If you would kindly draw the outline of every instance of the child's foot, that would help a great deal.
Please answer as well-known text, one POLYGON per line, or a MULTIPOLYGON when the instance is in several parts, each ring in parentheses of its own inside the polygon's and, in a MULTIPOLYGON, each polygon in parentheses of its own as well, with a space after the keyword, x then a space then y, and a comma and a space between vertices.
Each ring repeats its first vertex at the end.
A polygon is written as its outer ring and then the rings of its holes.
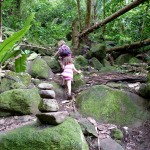
POLYGON ((60 86, 63 88, 66 86, 63 84, 60 86))
POLYGON ((72 95, 68 95, 68 98, 66 99, 71 100, 72 99, 72 95))

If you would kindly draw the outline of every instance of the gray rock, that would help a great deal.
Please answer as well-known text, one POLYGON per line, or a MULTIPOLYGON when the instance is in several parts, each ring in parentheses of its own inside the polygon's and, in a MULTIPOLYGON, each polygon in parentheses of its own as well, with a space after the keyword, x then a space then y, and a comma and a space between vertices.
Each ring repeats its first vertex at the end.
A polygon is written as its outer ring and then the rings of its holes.
POLYGON ((40 83, 38 86, 39 89, 46 90, 52 90, 53 89, 53 85, 48 83, 40 83))
POLYGON ((111 138, 108 138, 101 140, 100 143, 101 150, 124 150, 122 146, 112 139, 111 138))
POLYGON ((42 98, 53 98, 51 99, 55 98, 55 92, 52 90, 40 90, 39 93, 42 98))
POLYGON ((59 112, 55 112, 49 113, 44 113, 36 114, 37 117, 42 124, 45 124, 56 125, 60 124, 65 121, 65 120, 69 114, 67 111, 63 111, 59 112))
POLYGON ((82 118, 79 122, 79 123, 81 126, 82 130, 85 135, 92 135, 96 137, 97 137, 97 133, 95 129, 95 126, 85 118, 82 118))
POLYGON ((39 106, 39 110, 42 112, 46 112, 57 111, 59 110, 59 106, 56 100, 57 99, 43 99, 40 104, 39 106))

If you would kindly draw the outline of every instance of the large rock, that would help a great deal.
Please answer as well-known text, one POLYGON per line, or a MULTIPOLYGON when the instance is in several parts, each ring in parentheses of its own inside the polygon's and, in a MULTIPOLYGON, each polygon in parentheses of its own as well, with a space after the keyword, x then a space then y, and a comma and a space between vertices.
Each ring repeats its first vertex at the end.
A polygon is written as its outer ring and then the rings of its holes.
POLYGON ((46 113, 42 113, 36 114, 37 117, 42 124, 45 124, 56 125, 60 124, 65 121, 69 114, 67 111, 60 111, 58 112, 54 112, 46 113))
POLYGON ((66 121, 61 124, 57 126, 45 125, 41 126, 37 123, 25 126, 6 133, 5 134, 1 134, 0 139, 0 146, 2 150, 21 150, 19 149, 26 150, 89 150, 88 146, 78 123, 74 119, 70 118, 69 117, 66 121))
POLYGON ((115 141, 110 138, 108 138, 101 140, 100 143, 101 150, 124 150, 122 146, 115 141))
POLYGON ((127 125, 135 123, 139 121, 139 119, 143 120, 147 118, 149 114, 145 109, 147 104, 147 102, 141 97, 137 95, 131 93, 113 89, 103 85, 98 85, 90 88, 80 93, 81 94, 77 96, 77 105, 81 113, 87 116, 89 116, 93 117, 99 121, 103 122, 127 125))
POLYGON ((13 89, 23 89, 29 87, 29 86, 31 83, 31 76, 29 74, 25 73, 16 73, 11 71, 7 71, 9 72, 6 72, 5 76, 2 78, 0 86, 0 91, 2 92, 13 89))
POLYGON ((1 117, 1 112, 6 113, 10 113, 12 115, 16 114, 25 115, 39 112, 38 110, 38 106, 41 100, 40 96, 37 89, 35 88, 31 89, 16 89, 7 91, 0 94, 0 115, 1 117))
POLYGON ((40 58, 36 58, 36 59, 29 63, 28 64, 28 73, 31 74, 32 77, 44 79, 52 78, 54 74, 53 73, 51 70, 51 69, 44 60, 40 58))
POLYGON ((123 54, 119 56, 115 61, 115 62, 117 65, 121 65, 125 63, 128 63, 129 61, 132 57, 132 55, 128 54, 123 54))
POLYGON ((103 66, 97 58, 93 57, 90 61, 91 66, 93 66, 96 70, 100 70, 103 66))
POLYGON ((82 67, 84 67, 88 65, 88 61, 84 56, 80 55, 76 57, 75 60, 75 64, 77 64, 81 66, 82 67))
POLYGON ((54 73, 60 72, 61 68, 60 63, 59 63, 57 59, 56 61, 56 58, 48 56, 44 56, 43 58, 46 62, 50 68, 51 68, 54 73))
POLYGON ((91 47, 90 51, 89 52, 91 56, 91 57, 95 57, 96 58, 100 61, 104 59, 106 56, 105 44, 95 44, 97 45, 93 44, 91 47))
POLYGON ((73 81, 72 88, 73 91, 77 89, 81 86, 85 85, 84 75, 81 73, 79 74, 75 74, 74 77, 73 81))
POLYGON ((42 112, 49 112, 58 111, 59 110, 59 106, 57 100, 55 99, 42 99, 42 100, 39 105, 39 110, 42 112))

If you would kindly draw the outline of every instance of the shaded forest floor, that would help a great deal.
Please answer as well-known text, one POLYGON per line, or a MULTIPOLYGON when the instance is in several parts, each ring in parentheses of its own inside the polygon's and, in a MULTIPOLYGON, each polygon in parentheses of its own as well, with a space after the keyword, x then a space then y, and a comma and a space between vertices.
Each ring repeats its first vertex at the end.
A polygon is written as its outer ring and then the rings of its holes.
MULTIPOLYGON (((146 76, 144 75, 133 75, 118 73, 93 73, 86 76, 85 75, 86 85, 77 90, 73 93, 73 99, 71 100, 65 100, 60 97, 56 97, 60 107, 60 110, 67 110, 70 114, 70 115, 78 120, 82 118, 82 117, 78 112, 77 108, 76 107, 75 101, 76 93, 77 95, 80 91, 84 90, 90 86, 94 85, 107 84, 110 82, 118 82, 133 83, 133 84, 137 82, 146 82, 146 76)), ((124 132, 122 127, 117 127, 119 128, 123 131, 124 135, 124 137, 120 143, 125 149, 126 150, 150 150, 150 120, 148 120, 144 122, 144 123, 137 127, 128 127, 128 128, 127 132, 124 132)), ((6 117, 0 118, 0 132, 11 130, 13 129, 29 123, 36 119, 37 118, 33 115, 29 115, 25 116, 20 116, 6 117)), ((90 136, 87 136, 86 138, 90 148, 90 150, 98 150, 98 138, 90 136)), ((99 135, 101 139, 110 136, 108 131, 107 131, 109 127, 114 125, 105 124, 101 124, 97 123, 98 126, 105 127, 105 131, 101 131, 99 132, 100 134, 99 135)), ((61 84, 61 80, 59 75, 55 75, 54 79, 53 80, 58 83, 61 84)), ((133 90, 131 90, 131 92, 136 92, 133 90)))

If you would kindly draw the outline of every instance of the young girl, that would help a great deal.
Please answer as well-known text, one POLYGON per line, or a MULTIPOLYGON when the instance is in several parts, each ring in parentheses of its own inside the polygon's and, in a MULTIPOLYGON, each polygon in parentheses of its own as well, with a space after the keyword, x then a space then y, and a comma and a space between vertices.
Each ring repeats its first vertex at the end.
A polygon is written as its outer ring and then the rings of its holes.
POLYGON ((73 81, 73 72, 81 73, 81 71, 76 69, 73 63, 72 64, 72 60, 71 57, 65 57, 63 60, 64 67, 64 71, 60 74, 63 76, 63 84, 65 84, 66 82, 68 93, 68 99, 69 99, 73 98, 71 96, 71 81, 73 81))

